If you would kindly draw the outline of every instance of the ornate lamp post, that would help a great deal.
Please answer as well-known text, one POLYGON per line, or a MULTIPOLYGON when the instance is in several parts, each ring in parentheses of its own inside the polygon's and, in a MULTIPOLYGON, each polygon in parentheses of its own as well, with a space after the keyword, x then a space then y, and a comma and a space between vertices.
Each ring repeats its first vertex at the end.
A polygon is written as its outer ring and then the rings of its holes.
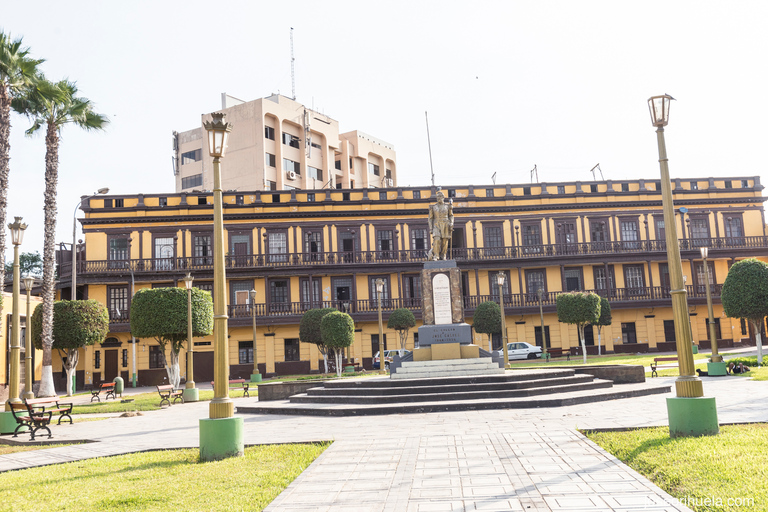
POLYGON ((375 285, 377 292, 378 314, 379 337, 380 355, 380 370, 383 370, 386 374, 385 353, 385 347, 383 335, 382 306, 382 298, 385 282, 383 278, 377 278, 375 281, 375 285))
POLYGON ((257 351, 257 338, 256 315, 256 300, 257 292, 253 288, 250 292, 252 321, 253 337, 253 370, 251 376, 251 382, 261 382, 261 377, 258 366, 257 351))
MULTIPOLYGON (((131 344, 132 346, 132 377, 131 379, 133 388, 137 387, 137 371, 136 348, 136 341, 135 336, 131 332, 132 336, 131 344)), ((135 282, 134 273, 130 259, 130 237, 129 239, 128 260, 124 262, 126 267, 130 271, 131 277, 131 301, 133 297, 135 292, 135 282)))
POLYGON ((9 399, 5 410, 10 412, 10 403, 20 403, 19 393, 20 349, 20 314, 19 310, 20 292, 20 281, 19 248, 22 242, 25 229, 28 228, 26 224, 22 223, 22 217, 15 217, 15 222, 8 224, 11 233, 11 237, 14 248, 13 273, 13 293, 12 316, 12 326, 10 352, 9 391, 9 399))
POLYGON ((669 173, 664 134, 664 128, 668 123, 670 103, 673 98, 668 95, 650 97, 648 101, 652 123, 656 127, 661 179, 662 203, 666 240, 667 257, 671 290, 673 316, 674 320, 680 374, 675 383, 677 397, 667 399, 667 405, 671 437, 690 435, 715 434, 719 432, 714 398, 704 398, 702 381, 695 375, 692 348, 692 340, 677 232, 669 173))
POLYGON ((98 195, 108 194, 110 188, 100 188, 93 195, 81 197, 74 210, 73 215, 73 227, 72 250, 72 276, 71 283, 72 289, 71 296, 71 300, 77 300, 76 285, 77 263, 77 239, 76 241, 77 225, 76 213, 84 201, 98 195))
POLYGON ((542 358, 547 361, 547 345, 546 341, 544 320, 543 313, 543 300, 544 292, 543 288, 537 288, 537 294, 539 299, 539 303, 541 326, 542 348, 542 358))
POLYGON ((184 401, 197 401, 199 398, 199 392, 194 381, 194 364, 193 366, 194 354, 193 327, 192 322, 192 298, 193 278, 189 272, 183 279, 187 292, 188 304, 188 320, 187 324, 188 332, 188 346, 186 355, 187 369, 187 377, 184 391, 183 392, 184 401))
POLYGON ((508 354, 507 338, 505 320, 505 311, 503 299, 503 288, 506 278, 504 272, 498 272, 496 275, 499 293, 499 300, 501 316, 501 321, 502 337, 503 347, 504 367, 506 368, 509 361, 508 354))
POLYGON ((232 126, 224 121, 225 113, 212 113, 212 120, 204 122, 204 127, 208 134, 209 153, 213 160, 213 188, 214 210, 213 223, 214 243, 214 397, 209 406, 209 419, 200 419, 200 456, 203 461, 217 460, 233 456, 242 456, 244 448, 243 437, 243 418, 234 418, 234 406, 228 392, 228 333, 226 307, 226 289, 225 256, 220 160, 224 155, 227 145, 227 139, 232 126))
POLYGON ((23 282, 25 287, 26 295, 26 323, 25 346, 25 391, 23 395, 23 399, 34 399, 34 394, 32 390, 34 369, 32 365, 32 357, 33 351, 31 333, 31 308, 30 297, 32 289, 34 285, 34 277, 26 277, 23 282))
POLYGON ((711 345, 711 361, 708 365, 708 375, 726 375, 726 365, 718 351, 715 323, 714 319, 712 298, 711 293, 710 274, 708 264, 708 247, 700 247, 700 252, 702 257, 705 274, 705 282, 708 312, 708 317, 709 337, 711 345))

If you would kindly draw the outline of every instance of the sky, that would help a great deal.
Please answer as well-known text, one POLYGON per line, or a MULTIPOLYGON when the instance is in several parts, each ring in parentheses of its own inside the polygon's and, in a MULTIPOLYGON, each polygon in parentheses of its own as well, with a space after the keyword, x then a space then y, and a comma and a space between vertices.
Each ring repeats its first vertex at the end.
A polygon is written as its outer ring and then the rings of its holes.
MULTIPOLYGON (((425 116, 428 111, 432 159, 437 186, 493 183, 529 183, 534 165, 542 182, 593 180, 590 170, 599 163, 604 179, 655 179, 660 175, 655 130, 651 125, 646 99, 666 92, 676 98, 665 133, 671 177, 759 177, 768 184, 764 146, 768 138, 767 54, 768 1, 481 1, 302 1, 282 2, 177 0, 108 2, 100 1, 0 1, 0 29, 22 38, 34 57, 47 59, 41 68, 50 80, 69 78, 110 122, 105 132, 86 132, 72 125, 62 128, 59 158, 57 242, 71 242, 73 218, 80 197, 107 186, 112 194, 173 193, 172 132, 199 127, 201 114, 220 109, 222 92, 249 101, 277 93, 292 96, 290 32, 293 27, 296 100, 338 119, 341 131, 360 130, 395 145, 400 186, 423 186, 432 183, 425 116)), ((21 252, 43 251, 44 136, 25 137, 28 119, 13 115, 8 220, 21 215, 28 226, 21 252)))

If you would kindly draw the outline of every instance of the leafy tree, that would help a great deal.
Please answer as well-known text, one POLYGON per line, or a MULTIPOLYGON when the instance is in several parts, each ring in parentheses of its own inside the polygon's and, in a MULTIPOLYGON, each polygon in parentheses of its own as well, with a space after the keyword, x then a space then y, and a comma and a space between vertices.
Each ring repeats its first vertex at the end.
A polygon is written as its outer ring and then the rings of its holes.
POLYGON ((339 311, 334 308, 315 308, 307 311, 303 316, 300 322, 299 331, 300 342, 316 344, 324 359, 325 373, 328 374, 328 348, 325 344, 321 332, 321 323, 324 316, 330 313, 339 311))
POLYGON ((596 324, 598 332, 598 354, 602 353, 601 352, 601 330, 603 326, 611 325, 612 321, 611 307, 606 297, 601 297, 600 306, 600 318, 596 324))
POLYGON ((398 332, 400 340, 400 349, 404 351, 410 327, 412 328, 416 326, 415 318, 412 312, 405 308, 398 308, 391 313, 388 320, 387 327, 388 329, 392 329, 398 332))
MULTIPOLYGON (((7 197, 9 186, 10 156, 10 123, 11 101, 18 96, 24 94, 25 90, 33 81, 37 73, 37 66, 44 61, 29 58, 29 48, 22 46, 22 38, 13 39, 11 35, 0 31, 0 228, 0 261, 4 261, 6 246, 6 223, 7 197)), ((0 290, 4 290, 7 265, 0 265, 0 290)), ((0 294, 0 304, 2 304, 2 294, 0 294)))
POLYGON ((323 344, 331 351, 335 354, 336 370, 337 376, 341 376, 342 362, 344 350, 352 344, 354 340, 354 323, 352 319, 348 314, 337 311, 333 311, 328 313, 322 317, 320 328, 323 344))
MULTIPOLYGON (((109 331, 109 320, 106 307, 101 303, 95 300, 89 300, 69 301, 63 300, 54 303, 54 314, 53 331, 54 341, 53 348, 58 350, 60 356, 67 375, 67 396, 72 396, 72 379, 78 364, 80 348, 100 343, 105 339, 109 331)), ((42 349, 42 330, 43 308, 40 303, 35 309, 31 319, 31 339, 36 349, 42 349)))
POLYGON ((586 365, 587 359, 586 347, 584 339, 584 326, 588 323, 595 325, 599 322, 601 313, 601 297, 593 293, 572 292, 570 293, 564 293, 557 296, 556 304, 558 319, 561 323, 574 324, 578 327, 578 333, 583 354, 583 360, 586 365))
POLYGON ((473 327, 476 332, 488 334, 489 338, 489 351, 492 350, 492 334, 501 333, 501 310, 499 304, 493 301, 485 301, 476 308, 473 318, 473 327))
MULTIPOLYGON (((42 256, 36 250, 34 253, 26 252, 19 255, 20 273, 22 277, 32 276, 35 277, 41 277, 43 272, 42 256)), ((5 267, 5 271, 8 275, 13 273, 13 262, 6 262, 5 267)))
POLYGON ((731 266, 721 290, 721 300, 726 316, 733 318, 745 318, 751 323, 755 333, 758 356, 758 364, 762 365, 763 359, 761 333, 763 320, 768 314, 768 264, 753 258, 737 261, 731 266))
POLYGON ((30 136, 45 126, 45 142, 46 146, 45 163, 44 223, 43 269, 43 321, 42 325, 43 355, 43 372, 39 391, 42 397, 55 395, 52 376, 53 312, 53 303, 55 291, 55 271, 56 202, 58 171, 59 133, 65 124, 74 124, 86 130, 99 130, 104 128, 108 122, 107 118, 94 112, 91 102, 87 99, 78 97, 75 83, 65 80, 54 83, 47 80, 43 75, 38 73, 31 86, 27 88, 24 95, 15 97, 11 103, 13 109, 31 119, 33 124, 25 133, 30 136))
MULTIPOLYGON (((160 346, 164 365, 169 379, 169 383, 178 388, 180 382, 179 355, 185 341, 188 341, 188 299, 186 290, 179 288, 157 288, 155 289, 142 289, 135 293, 131 303, 130 318, 130 328, 133 335, 140 338, 154 338, 160 346), (171 360, 169 365, 164 353, 169 344, 171 360)), ((193 336, 207 336, 213 332, 213 302, 210 293, 196 288, 192 288, 192 324, 193 336)))

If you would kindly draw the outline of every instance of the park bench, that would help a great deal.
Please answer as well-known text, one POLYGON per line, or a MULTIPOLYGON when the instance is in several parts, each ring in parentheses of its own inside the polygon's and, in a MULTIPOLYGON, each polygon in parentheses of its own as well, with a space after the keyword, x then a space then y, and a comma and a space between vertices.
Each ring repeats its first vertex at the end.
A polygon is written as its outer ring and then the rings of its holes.
POLYGON ((30 432, 30 441, 34 441, 37 431, 44 428, 48 433, 48 439, 52 438, 52 434, 48 426, 51 421, 53 410, 45 411, 41 408, 36 408, 30 404, 18 402, 10 402, 11 412, 17 424, 13 437, 17 437, 22 428, 27 428, 30 432))
MULTIPOLYGON (((651 377, 658 376, 657 370, 659 362, 669 362, 673 361, 677 362, 679 357, 655 357, 654 362, 650 365, 651 371, 651 377)), ((670 365, 670 368, 675 367, 670 365)))
POLYGON ((29 399, 24 399, 25 404, 30 407, 41 413, 49 412, 58 414, 58 419, 57 424, 60 425, 62 419, 67 418, 72 425, 73 421, 71 415, 73 404, 71 403, 62 403, 57 395, 52 397, 45 397, 29 399))
POLYGON ((157 385, 156 387, 161 399, 160 403, 160 407, 162 407, 165 401, 169 407, 171 404, 171 398, 175 404, 177 400, 181 400, 182 405, 184 403, 183 392, 181 389, 175 389, 173 385, 167 384, 169 385, 157 385))
POLYGON ((115 382, 102 382, 91 389, 91 402, 95 399, 100 402, 100 393, 104 390, 106 393, 105 400, 107 400, 111 397, 112 399, 116 399, 115 390, 115 382))
POLYGON ((566 356, 568 361, 570 361, 570 350, 559 348, 551 348, 547 350, 547 355, 546 357, 548 362, 550 358, 566 356))
MULTIPOLYGON (((244 392, 243 397, 249 397, 249 382, 244 379, 231 379, 228 381, 229 389, 236 390, 242 389, 244 392)), ((211 381, 212 388, 215 382, 211 381)))

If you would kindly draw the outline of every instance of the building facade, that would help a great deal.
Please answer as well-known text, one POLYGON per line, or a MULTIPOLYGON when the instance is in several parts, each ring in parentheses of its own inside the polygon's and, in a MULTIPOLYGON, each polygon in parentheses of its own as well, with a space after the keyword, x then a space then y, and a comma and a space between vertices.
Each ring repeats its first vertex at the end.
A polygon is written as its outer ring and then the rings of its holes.
MULTIPOLYGON (((334 188, 391 188, 397 184, 396 156, 393 145, 359 131, 339 133, 339 122, 284 96, 276 95, 247 102, 222 94, 222 111, 236 129, 230 134, 227 152, 227 165, 222 172, 222 189, 233 191, 313 189, 334 188)), ((203 115, 200 127, 182 132, 173 132, 175 188, 179 192, 213 190, 212 159, 207 152, 207 136, 202 124, 210 119, 210 115, 203 115)))
MULTIPOLYGON (((427 225, 427 208, 434 200, 437 189, 430 187, 380 189, 262 191, 224 194, 230 375, 248 377, 252 368, 252 321, 257 321, 257 360, 264 375, 318 372, 323 367, 316 346, 299 342, 298 325, 305 310, 328 306, 349 312, 356 322, 356 338, 347 358, 368 369, 381 344, 398 349, 398 334, 386 328, 388 313, 400 307, 412 309, 420 324, 421 306, 420 272, 431 243, 427 225), (377 308, 384 309, 385 338, 379 341, 377 308), (373 282, 382 277, 386 284, 381 297, 377 297, 373 282), (249 290, 256 290, 256 302, 251 304, 249 290)), ((455 224, 450 252, 461 271, 465 313, 468 324, 480 302, 500 300, 496 275, 501 271, 508 277, 502 289, 509 342, 521 341, 576 351, 579 343, 576 327, 557 322, 555 303, 558 293, 577 290, 593 291, 610 299, 614 322, 600 331, 588 326, 586 340, 588 353, 607 352, 637 352, 675 349, 661 197, 658 180, 615 181, 449 187, 442 191, 453 200, 455 224)), ((189 272, 198 288, 213 290, 212 194, 178 194, 92 197, 84 207, 85 252, 77 271, 86 296, 108 305, 112 333, 104 345, 87 349, 93 356, 80 359, 85 380, 129 374, 131 273, 136 287, 183 286, 182 278, 189 272)), ((674 179, 673 192, 694 342, 707 346, 706 275, 700 253, 701 246, 709 247, 709 266, 718 336, 725 346, 751 336, 745 323, 725 317, 718 296, 730 265, 739 258, 765 257, 768 247, 761 185, 758 177, 674 179)), ((147 385, 165 378, 155 340, 137 340, 139 382, 147 385)), ((210 337, 195 340, 195 381, 206 382, 212 375, 212 345, 210 337)), ((69 297, 70 254, 62 251, 59 269, 61 296, 69 297)), ((499 348, 501 340, 474 333, 474 342, 484 348, 499 348)), ((410 330, 406 349, 418 345, 417 329, 410 330)))

